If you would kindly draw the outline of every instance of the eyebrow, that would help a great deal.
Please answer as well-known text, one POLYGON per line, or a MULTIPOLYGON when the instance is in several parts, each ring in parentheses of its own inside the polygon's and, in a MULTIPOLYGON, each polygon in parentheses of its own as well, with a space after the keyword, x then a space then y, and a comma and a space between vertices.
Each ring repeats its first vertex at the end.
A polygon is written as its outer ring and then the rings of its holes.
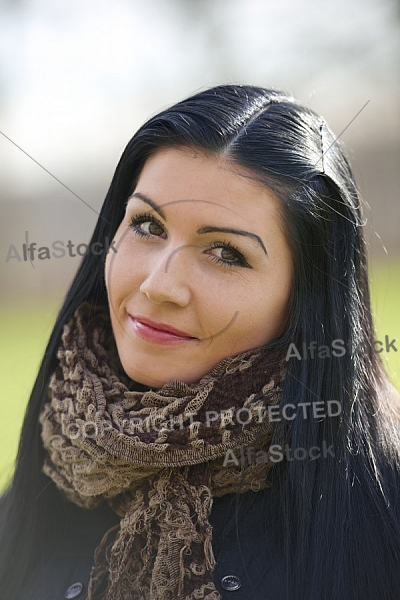
MULTIPOLYGON (((263 242, 259 236, 253 233, 243 230, 230 228, 211 226, 204 226, 196 230, 196 234, 204 234, 208 233, 219 232, 235 234, 247 237, 256 241, 261 247, 264 253, 268 256, 268 254, 263 242)), ((153 200, 147 196, 139 192, 135 192, 135 193, 131 195, 128 201, 133 198, 137 198, 141 200, 149 205, 165 220, 167 220, 164 212, 160 206, 153 200)))
POLYGON ((261 247, 264 253, 267 255, 267 251, 260 237, 253 233, 242 230, 235 229, 231 228, 227 228, 211 226, 204 226, 195 232, 199 234, 203 234, 213 232, 221 232, 235 234, 247 237, 256 241, 261 247))
POLYGON ((147 196, 139 192, 134 192, 130 197, 128 200, 128 203, 131 198, 137 198, 141 200, 149 205, 165 220, 166 220, 166 216, 164 211, 162 209, 155 201, 151 199, 147 196))

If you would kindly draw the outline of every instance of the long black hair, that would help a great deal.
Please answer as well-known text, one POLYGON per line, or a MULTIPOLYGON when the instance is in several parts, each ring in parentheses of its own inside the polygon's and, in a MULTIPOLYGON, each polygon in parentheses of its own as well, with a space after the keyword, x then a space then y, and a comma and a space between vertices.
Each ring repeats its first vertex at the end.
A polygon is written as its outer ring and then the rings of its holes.
MULTIPOLYGON (((90 243, 112 240, 123 217, 126 202, 147 158, 162 147, 194 148, 210 155, 221 155, 264 184, 281 199, 283 221, 294 264, 294 279, 289 324, 281 338, 301 349, 313 341, 320 347, 342 339, 346 351, 331 359, 318 357, 300 360, 294 354, 289 357, 281 403, 302 404, 335 400, 340 403, 340 414, 324 419, 281 420, 275 432, 275 443, 290 441, 291 447, 333 446, 336 460, 284 461, 276 469, 276 486, 279 491, 279 523, 286 564, 286 593, 291 600, 393 600, 400 597, 400 508, 397 504, 400 476, 400 422, 398 396, 386 377, 379 356, 370 346, 375 334, 371 315, 366 253, 359 193, 340 145, 321 117, 285 93, 252 86, 226 85, 205 90, 167 109, 147 121, 127 144, 114 174, 90 243)), ((26 410, 13 479, 5 493, 8 510, 1 534, 0 583, 3 598, 14 599, 38 556, 38 549, 55 539, 60 501, 56 487, 41 471, 44 459, 38 417, 46 397, 49 378, 56 365, 56 353, 63 326, 85 299, 95 305, 107 305, 104 277, 104 261, 90 253, 84 257, 57 318, 26 410)))

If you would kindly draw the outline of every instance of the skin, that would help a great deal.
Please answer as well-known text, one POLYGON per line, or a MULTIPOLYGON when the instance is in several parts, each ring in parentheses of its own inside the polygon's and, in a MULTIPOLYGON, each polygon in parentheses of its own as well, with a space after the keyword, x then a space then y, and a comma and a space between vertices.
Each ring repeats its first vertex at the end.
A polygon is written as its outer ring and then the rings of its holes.
POLYGON ((128 199, 125 215, 115 235, 117 253, 108 253, 105 274, 112 326, 122 366, 129 377, 157 389, 170 379, 178 379, 188 384, 197 382, 223 359, 273 341, 284 330, 293 278, 293 262, 283 229, 279 201, 269 189, 253 179, 242 169, 221 156, 207 156, 191 149, 163 149, 158 151, 145 162, 132 196, 128 199), (182 330, 197 339, 174 345, 162 345, 142 339, 133 328, 129 315, 139 314, 182 330), (197 229, 207 225, 242 230, 258 235, 267 253, 253 237, 223 232, 196 233, 197 229), (165 214, 163 218, 135 193, 153 200, 165 214), (146 218, 144 222, 131 225, 131 220, 143 213, 150 213, 158 223, 146 218), (141 238, 131 227, 151 236, 141 238), (224 246, 228 242, 234 244, 240 252, 224 246), (228 264, 217 264, 223 259, 228 264))

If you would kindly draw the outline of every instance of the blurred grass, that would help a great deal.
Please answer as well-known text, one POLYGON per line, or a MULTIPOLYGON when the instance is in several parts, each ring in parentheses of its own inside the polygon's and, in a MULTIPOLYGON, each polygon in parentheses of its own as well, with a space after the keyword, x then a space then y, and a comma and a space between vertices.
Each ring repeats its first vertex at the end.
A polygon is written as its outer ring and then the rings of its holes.
MULTIPOLYGON (((2 385, 1 406, 3 417, 0 421, 0 490, 3 488, 13 471, 21 427, 27 402, 50 334, 58 311, 57 301, 41 301, 2 302, 0 321, 2 333, 0 347, 0 373, 2 385)), ((397 354, 392 350, 381 354, 393 382, 400 390, 400 321, 399 316, 400 280, 400 258, 378 263, 372 263, 370 271, 370 277, 373 307, 377 332, 376 339, 384 341, 385 334, 396 339, 397 354)))
POLYGON ((384 342, 386 334, 389 338, 389 344, 392 339, 396 339, 395 347, 398 349, 395 353, 391 348, 389 352, 383 351, 380 355, 393 384, 400 390, 400 313, 399 309, 400 305, 400 257, 388 259, 387 257, 384 261, 370 263, 370 283, 372 307, 377 334, 376 339, 384 342))
POLYGON ((0 421, 0 490, 2 490, 6 482, 12 474, 25 410, 43 355, 57 315, 58 309, 56 302, 42 300, 32 301, 27 300, 18 302, 2 300, 1 304, 0 321, 1 340, 0 345, 0 370, 1 392, 0 404, 3 417, 0 421))

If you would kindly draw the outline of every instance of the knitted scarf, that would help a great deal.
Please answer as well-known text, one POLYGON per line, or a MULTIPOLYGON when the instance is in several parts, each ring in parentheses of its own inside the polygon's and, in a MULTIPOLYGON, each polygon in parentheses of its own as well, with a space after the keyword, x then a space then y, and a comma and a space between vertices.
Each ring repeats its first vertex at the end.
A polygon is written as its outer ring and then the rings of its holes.
POLYGON ((178 600, 221 599, 212 578, 215 561, 212 548, 212 528, 208 519, 214 497, 235 492, 257 491, 270 485, 266 478, 270 462, 236 464, 225 459, 229 450, 237 456, 241 448, 266 449, 271 441, 274 425, 262 416, 266 406, 278 403, 284 375, 282 355, 276 350, 259 347, 222 360, 197 383, 188 384, 176 379, 169 380, 159 389, 143 389, 123 372, 112 332, 108 309, 95 308, 84 302, 64 329, 58 353, 58 364, 50 380, 48 401, 40 414, 41 434, 46 453, 43 471, 69 500, 86 509, 96 508, 105 500, 121 518, 120 523, 107 531, 96 550, 88 588, 87 600, 178 600))

